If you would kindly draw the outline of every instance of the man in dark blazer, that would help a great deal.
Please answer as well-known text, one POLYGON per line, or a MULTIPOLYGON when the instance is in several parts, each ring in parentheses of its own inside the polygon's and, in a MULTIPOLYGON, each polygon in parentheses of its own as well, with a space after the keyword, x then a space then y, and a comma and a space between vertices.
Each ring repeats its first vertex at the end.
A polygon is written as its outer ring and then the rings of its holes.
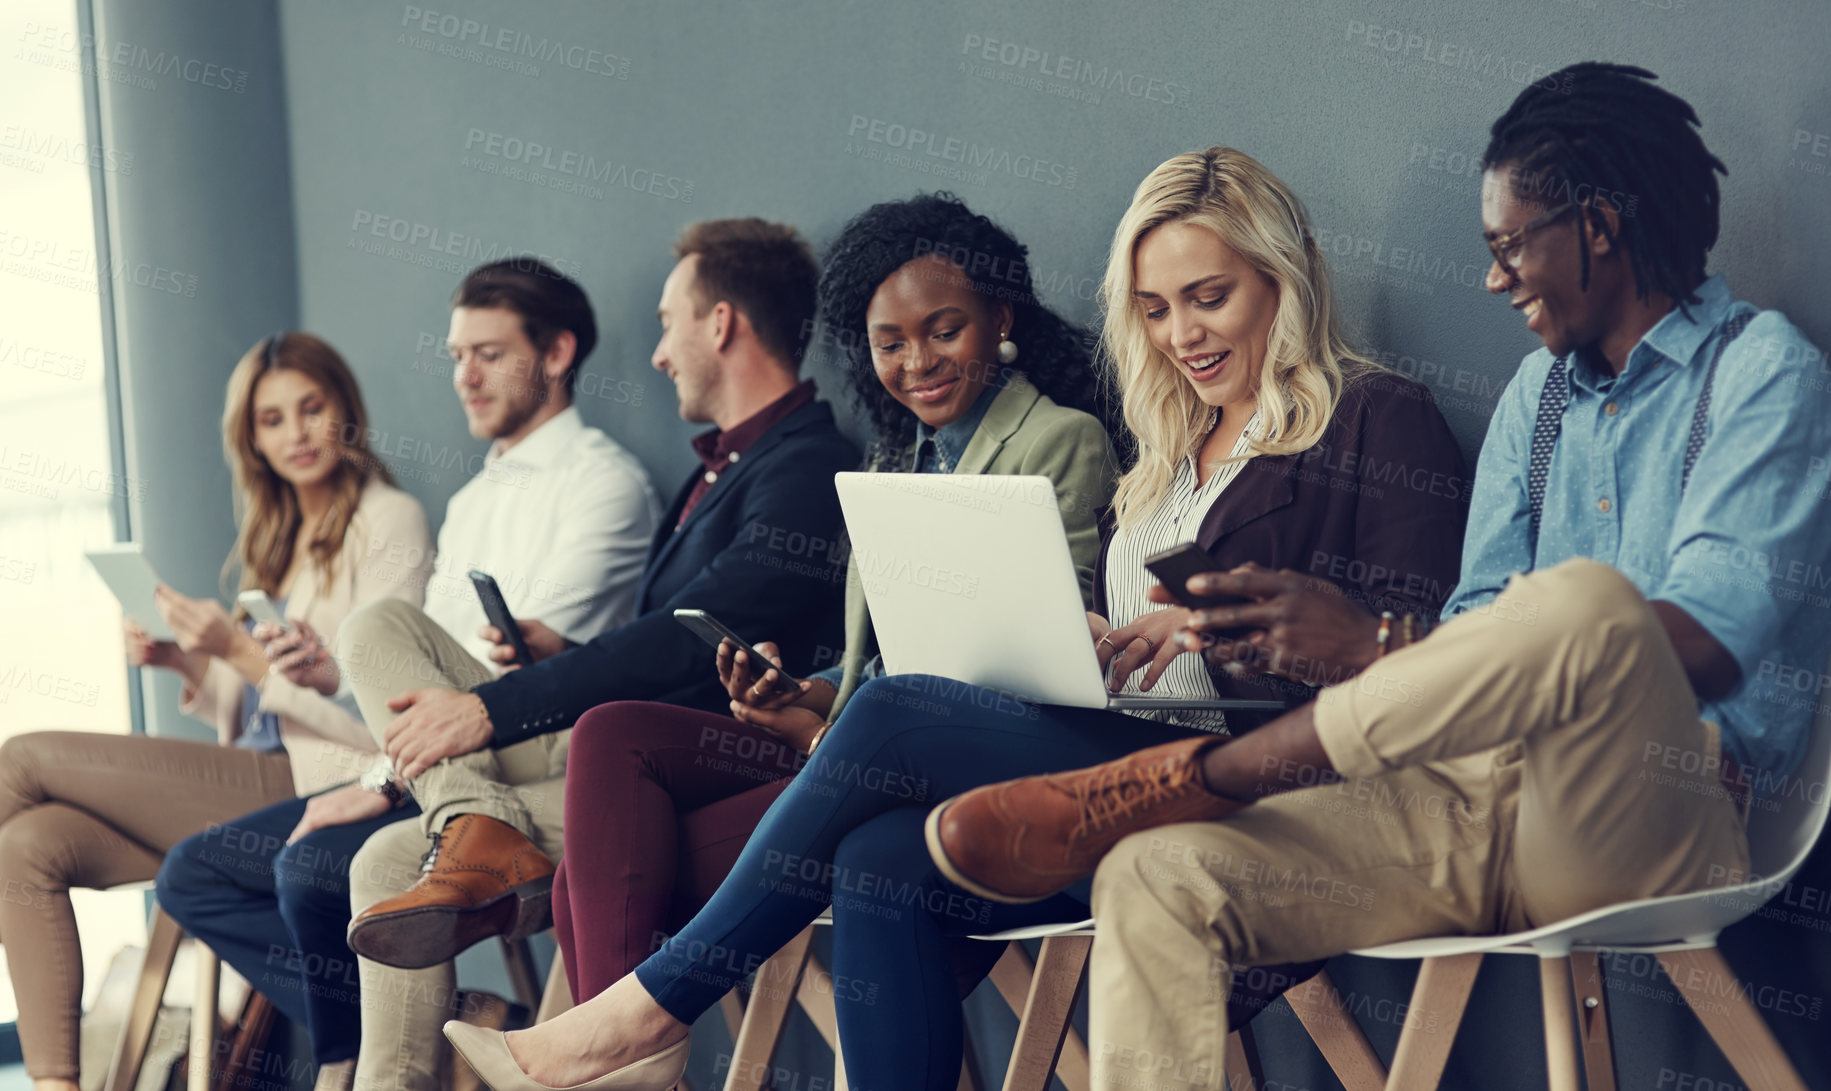
MULTIPOLYGON (((551 844, 561 820, 559 800, 532 800, 514 789, 496 755, 544 735, 565 731, 592 706, 617 700, 651 700, 723 712, 729 701, 714 669, 713 650, 671 616, 679 608, 704 609, 750 640, 776 639, 788 671, 806 674, 841 644, 845 557, 834 473, 858 467, 859 451, 838 432, 829 405, 815 401, 814 383, 798 379, 799 359, 812 323, 817 267, 804 241, 789 227, 751 219, 703 222, 682 233, 658 309, 663 331, 651 362, 675 383, 683 419, 717 425, 692 441, 701 464, 677 494, 654 540, 640 586, 635 620, 577 646, 536 621, 519 623, 534 663, 495 673, 459 651, 412 607, 367 610, 346 621, 341 646, 365 720, 391 759, 396 779, 418 799, 431 848, 417 883, 359 912, 350 926, 350 946, 366 958, 401 968, 436 965, 488 935, 523 934, 544 926, 554 865, 535 840, 551 844)), ((564 748, 549 747, 552 777, 563 773, 564 748)), ((491 656, 507 667, 515 651, 500 642, 491 656)))

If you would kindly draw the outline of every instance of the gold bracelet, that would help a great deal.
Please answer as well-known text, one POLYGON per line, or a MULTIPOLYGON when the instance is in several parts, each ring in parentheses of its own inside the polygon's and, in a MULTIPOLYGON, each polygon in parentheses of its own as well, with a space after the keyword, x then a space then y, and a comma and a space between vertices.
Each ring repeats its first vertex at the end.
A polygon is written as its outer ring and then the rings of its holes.
POLYGON ((1380 624, 1376 636, 1377 651, 1375 656, 1376 660, 1384 656, 1388 650, 1393 628, 1394 614, 1390 611, 1383 611, 1380 616, 1380 624))
POLYGON ((808 748, 806 752, 808 756, 812 755, 819 744, 833 725, 831 721, 822 725, 810 740, 808 748))

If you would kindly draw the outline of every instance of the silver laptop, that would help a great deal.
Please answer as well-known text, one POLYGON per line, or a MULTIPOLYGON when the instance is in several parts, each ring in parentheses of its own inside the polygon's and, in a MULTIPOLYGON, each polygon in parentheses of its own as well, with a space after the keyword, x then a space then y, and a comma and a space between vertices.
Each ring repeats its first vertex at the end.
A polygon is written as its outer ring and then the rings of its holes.
POLYGON ((1279 701, 1111 694, 1099 666, 1051 479, 1042 476, 839 473, 836 483, 857 567, 887 674, 935 674, 1041 703, 1122 711, 1189 709, 1281 710, 1279 701))

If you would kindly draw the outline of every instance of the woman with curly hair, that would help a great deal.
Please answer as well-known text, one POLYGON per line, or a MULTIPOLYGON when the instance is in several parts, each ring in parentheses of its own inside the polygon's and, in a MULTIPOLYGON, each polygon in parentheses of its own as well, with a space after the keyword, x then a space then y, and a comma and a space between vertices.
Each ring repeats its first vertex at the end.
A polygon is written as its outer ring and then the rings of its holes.
MULTIPOLYGON (((1167 602, 1140 562, 1155 551, 1194 539, 1220 570, 1255 562, 1294 580, 1329 579, 1336 567, 1362 577, 1338 585, 1371 627, 1382 610, 1433 614, 1456 577, 1466 505, 1460 449, 1426 390, 1357 356, 1338 332, 1325 264, 1294 193, 1258 162, 1230 148, 1175 156, 1144 179, 1116 232, 1104 284, 1106 350, 1139 456, 1116 489, 1115 522, 1105 539, 1090 637, 1117 684, 1185 698, 1238 694, 1232 656, 1185 655, 1171 636, 1189 623, 1190 611, 1167 602)), ((662 1091, 684 1070, 689 1024, 826 908, 832 907, 834 992, 849 1085, 857 1088, 951 1090, 961 1069, 963 1021, 952 945, 962 937, 1088 917, 1086 884, 1022 905, 980 897, 931 861, 923 826, 936 801, 1001 779, 1075 769, 1197 734, 1214 725, 1161 722, 1115 712, 1022 703, 946 679, 899 675, 863 684, 817 742, 816 753, 769 810, 706 907, 632 972, 587 1003, 545 1024, 507 1036, 449 1023, 446 1034, 497 1091, 564 1087, 662 1091)), ((1265 632, 1235 642, 1239 668, 1280 667, 1260 659, 1265 632)), ((880 332, 875 311, 865 318, 874 345, 880 332)), ((1118 811, 1138 800, 1109 800, 1118 811)))
MULTIPOLYGON (((877 433, 867 465, 878 472, 1041 474, 1053 480, 1074 559, 1088 587, 1098 546, 1097 517, 1112 495, 1115 461, 1105 429, 1093 414, 1097 391, 1086 337, 1034 299, 1022 244, 948 193, 874 205, 847 225, 831 248, 817 293, 827 333, 818 344, 839 348, 844 370, 877 433)), ((813 739, 863 681, 881 674, 860 584, 848 578, 845 652, 798 690, 724 646, 716 663, 731 696, 732 716, 653 702, 612 702, 593 709, 578 720, 569 751, 563 855, 551 899, 562 954, 575 997, 587 1000, 634 968, 716 888, 757 823, 802 763, 813 739)), ((758 650, 774 658, 777 648, 765 641, 758 650)))

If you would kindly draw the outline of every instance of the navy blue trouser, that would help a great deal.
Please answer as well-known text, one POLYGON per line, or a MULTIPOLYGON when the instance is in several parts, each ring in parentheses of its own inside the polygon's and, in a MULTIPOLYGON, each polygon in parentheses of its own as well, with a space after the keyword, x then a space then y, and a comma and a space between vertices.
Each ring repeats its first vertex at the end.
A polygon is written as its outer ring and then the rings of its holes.
POLYGON ((289 846, 285 841, 305 812, 306 798, 276 804, 183 840, 168 853, 157 877, 156 897, 165 911, 264 994, 287 1019, 306 1029, 317 1064, 355 1058, 360 1044, 361 1016, 358 968, 344 938, 351 918, 349 876, 352 858, 371 834, 389 824, 419 815, 412 801, 378 818, 316 830, 289 846))
POLYGON ((1044 923, 1078 921, 1088 916, 1085 900, 1066 893, 1031 905, 1008 906, 977 898, 941 877, 929 858, 921 828, 931 806, 961 791, 1015 777, 1080 768, 1196 733, 1116 713, 1023 703, 1003 694, 932 676, 905 675, 873 680, 856 693, 794 781, 765 815, 730 874, 701 912, 634 972, 642 985, 668 1013, 689 1024, 831 905, 835 924, 832 978, 849 1084, 855 1091, 952 1090, 958 1082, 963 1047, 962 1008, 946 939, 1044 923))

